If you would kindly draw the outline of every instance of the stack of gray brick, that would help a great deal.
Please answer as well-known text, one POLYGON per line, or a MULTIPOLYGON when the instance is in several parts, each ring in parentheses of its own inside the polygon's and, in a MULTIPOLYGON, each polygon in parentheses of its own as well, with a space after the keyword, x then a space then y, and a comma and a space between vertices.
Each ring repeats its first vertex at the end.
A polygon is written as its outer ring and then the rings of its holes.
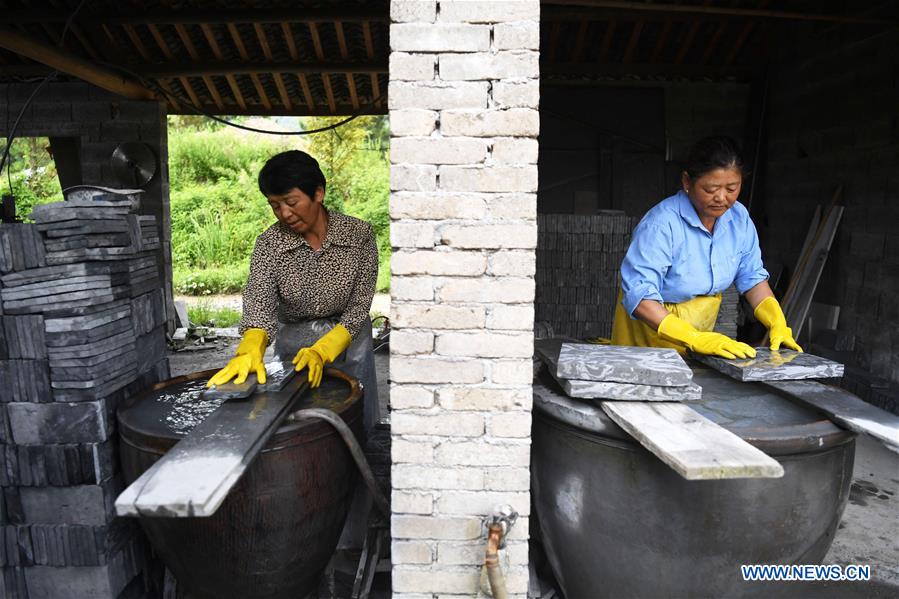
POLYGON ((551 214, 538 215, 538 234, 536 280, 535 320, 550 322, 555 335, 579 338, 609 337, 618 293, 620 264, 628 248, 632 231, 639 219, 616 211, 605 211, 597 215, 551 214))
POLYGON ((159 275, 159 233, 155 217, 137 216, 138 195, 115 196, 100 190, 82 190, 77 196, 67 195, 69 201, 38 207, 33 214, 36 224, 0 225, 0 473, 0 596, 24 599, 43 597, 112 598, 120 596, 132 580, 148 566, 148 552, 134 522, 115 518, 113 502, 123 486, 116 453, 114 414, 119 401, 169 376, 165 340, 165 303, 159 275))

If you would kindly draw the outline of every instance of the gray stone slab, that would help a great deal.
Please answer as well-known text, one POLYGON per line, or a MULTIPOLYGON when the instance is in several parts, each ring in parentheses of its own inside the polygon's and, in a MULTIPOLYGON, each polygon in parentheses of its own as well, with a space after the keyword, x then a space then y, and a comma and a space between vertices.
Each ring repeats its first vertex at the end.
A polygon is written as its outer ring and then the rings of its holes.
POLYGON ((52 401, 49 379, 49 365, 48 360, 8 360, 0 362, 0 402, 23 402, 40 403, 52 401))
POLYGON ((130 343, 119 348, 112 349, 105 353, 93 356, 85 357, 59 357, 55 358, 51 356, 49 360, 51 368, 84 367, 95 367, 109 360, 119 357, 128 358, 135 349, 134 343, 130 343))
POLYGON ((13 441, 18 444, 95 443, 106 441, 109 434, 109 427, 104 403, 99 401, 86 401, 79 403, 68 404, 58 403, 12 403, 6 405, 13 441))
POLYGON ((47 347, 48 358, 51 360, 51 366, 58 366, 57 361, 72 358, 80 358, 101 355, 113 350, 119 349, 134 343, 135 339, 134 331, 129 328, 122 332, 106 338, 96 341, 63 347, 47 347))
POLYGON ((107 217, 95 219, 76 219, 35 225, 48 239, 95 234, 120 233, 128 234, 129 228, 126 219, 117 215, 112 218, 107 217))
POLYGON ((123 219, 132 211, 127 207, 105 206, 77 206, 64 201, 36 206, 32 209, 31 217, 40 229, 45 229, 50 226, 73 221, 100 220, 112 220, 123 219))
POLYGON ((135 251, 133 247, 124 247, 120 248, 88 248, 47 253, 47 264, 64 264, 74 262, 86 261, 121 260, 126 259, 133 255, 135 251))
POLYGON ((557 379, 569 397, 589 399, 603 399, 625 401, 685 401, 702 399, 702 387, 693 383, 685 386, 671 387, 610 382, 557 379))
POLYGON ((61 318, 45 318, 44 322, 46 334, 50 335, 60 333, 79 332, 102 326, 120 319, 130 317, 131 309, 129 301, 123 299, 98 306, 92 311, 84 315, 61 318))
POLYGON ((79 316, 96 312, 98 306, 109 303, 119 299, 129 297, 130 289, 123 285, 110 288, 92 290, 85 292, 74 292, 70 294, 60 294, 68 297, 54 301, 44 298, 29 300, 18 300, 4 303, 4 311, 8 314, 42 314, 48 318, 79 316))
POLYGON ((557 376, 568 379, 587 380, 673 387, 689 385, 692 380, 692 372, 678 352, 672 349, 588 344, 562 343, 557 366, 557 376))
POLYGON ((0 278, 3 287, 13 287, 80 276, 87 276, 128 271, 128 265, 120 263, 93 263, 87 262, 68 265, 49 266, 21 272, 6 274, 0 278))
POLYGON ((189 327, 189 321, 187 308, 186 304, 182 301, 175 301, 174 305, 177 317, 176 324, 177 327, 189 327))
POLYGON ((713 356, 693 354, 697 360, 737 380, 744 381, 770 381, 827 378, 838 378, 843 376, 844 366, 836 362, 807 353, 802 353, 784 349, 773 351, 766 347, 758 347, 756 358, 730 360, 713 356))
POLYGON ((131 318, 126 316, 113 321, 86 329, 76 331, 53 333, 45 333, 46 346, 55 348, 71 346, 87 342, 91 343, 99 341, 123 332, 132 328, 131 318))
POLYGON ((130 369, 122 375, 99 386, 85 389, 53 389, 53 396, 55 401, 60 402, 83 402, 106 398, 110 395, 124 388, 136 380, 138 374, 135 369, 130 369))
POLYGON ((128 271, 133 272, 138 271, 142 269, 157 266, 157 260, 156 256, 144 253, 130 259, 127 263, 128 271))
POLYGON ((46 252, 54 252, 85 248, 120 247, 126 247, 132 245, 132 240, 130 235, 119 233, 113 234, 78 236, 49 240, 45 243, 46 252))
MULTIPOLYGON (((2 289, 2 298, 4 302, 40 300, 44 298, 58 298, 68 294, 101 290, 109 290, 114 287, 126 283, 128 279, 122 276, 111 277, 107 275, 100 275, 89 277, 80 277, 75 281, 56 282, 52 285, 32 285, 15 288, 2 289)), ((62 301, 68 298, 63 297, 62 301)))
POLYGON ((9 359, 46 359, 46 346, 44 330, 43 317, 39 315, 22 315, 20 316, 2 316, 4 337, 6 341, 7 355, 9 359))
POLYGON ((34 551, 34 565, 45 565, 58 567, 69 566, 96 566, 106 564, 113 549, 121 546, 122 542, 128 542, 127 536, 123 538, 123 533, 130 536, 138 532, 130 522, 122 520, 107 525, 53 524, 34 524, 29 527, 34 551))
POLYGON ((564 340, 559 338, 535 340, 535 349, 537 356, 546 364, 547 370, 558 382, 569 396, 584 399, 605 399, 627 401, 683 401, 701 398, 701 387, 692 383, 683 386, 675 387, 599 381, 569 380, 556 375, 559 354, 564 340))
POLYGON ((167 346, 165 333, 163 329, 159 328, 137 338, 136 344, 137 364, 137 371, 142 373, 149 370, 157 363, 166 357, 168 348, 167 346))
POLYGON ((114 514, 110 509, 111 501, 120 486, 114 479, 101 485, 82 485, 67 487, 21 487, 19 492, 26 521, 31 524, 73 524, 101 526, 111 521, 114 514))

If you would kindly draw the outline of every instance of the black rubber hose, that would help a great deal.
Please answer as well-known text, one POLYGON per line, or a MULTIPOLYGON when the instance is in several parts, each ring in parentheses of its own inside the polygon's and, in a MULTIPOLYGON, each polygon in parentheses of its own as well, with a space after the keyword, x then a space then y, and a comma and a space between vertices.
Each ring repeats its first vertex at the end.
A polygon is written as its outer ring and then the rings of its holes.
POLYGON ((312 420, 317 419, 326 421, 336 429, 347 446, 367 486, 371 492, 375 503, 379 509, 384 515, 389 517, 390 513, 389 503, 378 487, 373 474, 363 452, 350 428, 337 414, 329 410, 318 408, 310 408, 297 411, 291 414, 290 420, 312 420))

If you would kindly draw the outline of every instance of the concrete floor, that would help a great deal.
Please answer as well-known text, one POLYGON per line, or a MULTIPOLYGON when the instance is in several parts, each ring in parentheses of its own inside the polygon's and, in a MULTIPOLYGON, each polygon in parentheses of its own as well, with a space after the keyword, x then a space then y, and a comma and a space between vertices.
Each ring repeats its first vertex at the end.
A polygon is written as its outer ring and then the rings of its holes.
POLYGON ((899 454, 888 450, 880 443, 864 435, 857 437, 855 464, 849 502, 831 548, 824 561, 831 564, 870 564, 873 578, 894 588, 894 597, 899 597, 899 454))

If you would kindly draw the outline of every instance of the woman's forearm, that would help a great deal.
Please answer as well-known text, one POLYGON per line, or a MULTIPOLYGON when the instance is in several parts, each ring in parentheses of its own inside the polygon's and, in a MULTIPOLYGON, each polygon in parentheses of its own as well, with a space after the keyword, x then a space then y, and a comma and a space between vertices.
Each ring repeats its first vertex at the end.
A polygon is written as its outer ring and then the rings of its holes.
POLYGON ((762 281, 744 293, 746 298, 753 310, 765 299, 774 295, 767 281, 762 281))
POLYGON ((655 300, 643 299, 634 310, 633 314, 636 318, 650 326, 654 330, 658 330, 658 327, 662 320, 669 315, 668 310, 659 302, 655 300))

